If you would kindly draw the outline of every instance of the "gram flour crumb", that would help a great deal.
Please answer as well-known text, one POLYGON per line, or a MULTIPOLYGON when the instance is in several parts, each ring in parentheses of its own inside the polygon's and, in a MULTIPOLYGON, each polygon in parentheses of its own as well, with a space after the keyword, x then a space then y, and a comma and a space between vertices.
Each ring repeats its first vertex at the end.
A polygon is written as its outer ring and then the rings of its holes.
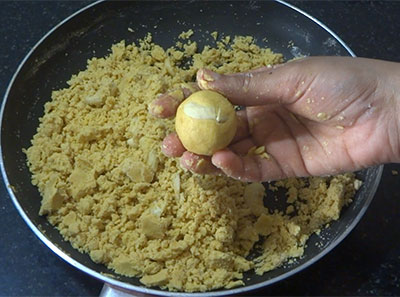
MULTIPOLYGON (((174 120, 160 120, 148 115, 148 106, 158 94, 177 88, 183 83, 194 81, 196 72, 202 66, 221 73, 232 73, 283 62, 281 55, 256 45, 251 37, 226 37, 214 47, 207 46, 199 50, 195 41, 179 42, 176 47, 165 49, 152 42, 150 34, 137 44, 127 44, 123 41, 112 46, 112 51, 107 57, 90 59, 86 69, 73 76, 68 82, 69 87, 52 92, 52 100, 44 105, 44 113, 30 147, 25 151, 32 174, 32 183, 37 186, 43 198, 40 211, 77 250, 89 254, 95 263, 102 263, 119 274, 139 278, 143 284, 170 290, 191 292, 233 287, 243 285, 243 272, 253 269, 260 274, 275 268, 290 258, 301 256, 308 237, 330 221, 338 219, 342 207, 349 202, 354 194, 354 176, 350 174, 327 178, 291 179, 277 183, 273 188, 286 187, 290 212, 286 214, 263 206, 264 186, 256 183, 248 184, 225 177, 194 175, 181 169, 176 159, 166 157, 161 153, 160 144, 163 138, 174 129, 174 120), (255 261, 247 258, 261 238, 262 248, 255 261)), ((192 35, 192 31, 180 35, 186 40, 192 35)))

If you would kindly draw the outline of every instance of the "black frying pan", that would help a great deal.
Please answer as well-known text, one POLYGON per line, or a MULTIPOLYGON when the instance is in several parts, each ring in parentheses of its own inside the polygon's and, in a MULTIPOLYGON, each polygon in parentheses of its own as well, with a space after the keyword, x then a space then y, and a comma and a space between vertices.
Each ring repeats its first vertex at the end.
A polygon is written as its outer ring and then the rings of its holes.
MULTIPOLYGON (((251 35, 257 38, 259 45, 271 47, 274 51, 283 53, 287 60, 299 55, 354 55, 348 47, 332 32, 316 20, 286 3, 268 1, 232 2, 220 1, 158 2, 97 2, 78 12, 63 22, 46 35, 25 58, 13 78, 6 93, 1 110, 1 149, 2 157, 1 170, 11 198, 24 219, 39 238, 56 253, 72 265, 114 287, 125 290, 160 295, 167 295, 171 293, 155 288, 148 289, 142 286, 138 279, 119 276, 104 266, 92 262, 88 256, 73 249, 47 221, 46 218, 38 215, 41 198, 37 190, 31 183, 31 178, 22 149, 30 146, 30 141, 38 125, 38 118, 42 116, 44 103, 50 100, 51 91, 65 87, 70 76, 85 68, 87 59, 106 55, 112 44, 124 39, 129 43, 145 36, 146 32, 151 32, 156 42, 166 48, 174 44, 173 38, 185 30, 193 29, 197 32, 195 38, 201 46, 211 42, 208 32, 218 31, 230 35, 251 35), (288 47, 289 42, 294 43, 294 47, 288 47), (134 32, 127 31, 128 27, 133 28, 134 32), (262 41, 266 37, 268 41, 262 41)), ((182 296, 219 295, 233 295, 265 286, 289 276, 303 269, 317 260, 327 253, 343 239, 359 221, 372 199, 378 185, 382 171, 382 166, 367 169, 357 174, 365 182, 358 192, 354 202, 342 212, 341 218, 335 222, 319 236, 313 235, 310 239, 303 258, 292 264, 288 264, 260 276, 248 271, 244 277, 247 286, 228 290, 220 290, 209 293, 187 293, 173 294, 182 296)), ((110 296, 116 292, 107 285, 101 294, 110 296)), ((270 207, 279 207, 279 205, 266 205, 270 207)))

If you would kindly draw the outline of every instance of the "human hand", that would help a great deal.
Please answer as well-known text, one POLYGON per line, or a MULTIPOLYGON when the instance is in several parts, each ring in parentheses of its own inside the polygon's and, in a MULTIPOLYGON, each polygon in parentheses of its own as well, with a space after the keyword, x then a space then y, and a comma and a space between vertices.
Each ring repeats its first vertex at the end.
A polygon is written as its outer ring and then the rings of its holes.
POLYGON ((154 101, 150 110, 157 116, 163 117, 173 116, 180 101, 199 88, 214 90, 224 95, 235 105, 246 107, 237 113, 239 121, 238 133, 228 148, 217 152, 212 157, 198 156, 185 150, 176 134, 168 135, 163 142, 162 149, 167 156, 180 157, 182 166, 194 172, 202 174, 214 174, 223 173, 233 178, 245 181, 266 181, 292 177, 328 175, 355 170, 382 163, 399 161, 399 142, 398 95, 400 87, 400 66, 396 63, 360 58, 338 57, 310 57, 269 68, 265 67, 248 72, 228 75, 220 75, 205 69, 199 70, 197 76, 197 86, 183 89, 180 96, 173 93, 164 95, 154 101), (248 154, 251 148, 263 146, 270 157, 269 159, 256 154, 248 154))

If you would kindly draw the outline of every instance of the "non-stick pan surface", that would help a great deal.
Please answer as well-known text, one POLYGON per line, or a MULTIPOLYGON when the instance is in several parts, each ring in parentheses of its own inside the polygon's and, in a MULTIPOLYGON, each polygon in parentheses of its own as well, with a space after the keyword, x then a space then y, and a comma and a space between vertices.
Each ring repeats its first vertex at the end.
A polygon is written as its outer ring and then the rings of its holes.
MULTIPOLYGON (((1 112, 2 119, 1 128, 2 173, 11 197, 23 218, 40 239, 56 253, 72 265, 112 285, 126 289, 161 295, 170 294, 157 288, 148 289, 143 287, 138 279, 119 276, 102 265, 96 264, 86 255, 80 253, 61 237, 57 230, 47 222, 46 218, 38 215, 41 198, 36 187, 31 184, 31 178, 22 149, 28 147, 39 123, 38 118, 42 116, 44 103, 50 100, 52 90, 67 87, 66 81, 74 74, 85 68, 87 59, 106 55, 112 44, 124 39, 128 43, 136 41, 151 31, 155 42, 165 47, 172 46, 181 32, 192 28, 196 32, 193 39, 201 45, 213 43, 209 33, 215 31, 228 35, 250 35, 256 37, 258 45, 271 47, 275 52, 283 53, 287 60, 299 55, 354 55, 338 37, 317 21, 285 3, 268 1, 239 1, 141 2, 117 2, 112 1, 95 3, 77 13, 59 25, 45 36, 26 57, 11 82, 5 96, 1 112)), ((314 235, 310 239, 304 255, 301 259, 260 276, 250 271, 243 276, 247 286, 230 290, 213 291, 210 295, 232 295, 273 283, 290 275, 313 263, 333 248, 346 236, 359 220, 368 206, 376 190, 382 171, 382 166, 361 171, 358 175, 364 182, 353 203, 343 211, 340 219, 332 224, 318 236, 314 235)), ((268 207, 279 208, 283 205, 270 205, 268 207)))

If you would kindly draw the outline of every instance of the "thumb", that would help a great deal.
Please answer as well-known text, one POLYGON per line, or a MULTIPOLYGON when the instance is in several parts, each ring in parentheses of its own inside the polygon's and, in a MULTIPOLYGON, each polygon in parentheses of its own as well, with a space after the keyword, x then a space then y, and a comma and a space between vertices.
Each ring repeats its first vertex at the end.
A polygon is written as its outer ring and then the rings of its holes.
POLYGON ((203 89, 213 90, 222 94, 230 100, 233 105, 253 106, 277 103, 282 104, 290 104, 294 102, 304 94, 311 83, 310 79, 307 80, 302 70, 295 61, 275 66, 263 67, 252 71, 240 73, 223 75, 207 69, 200 69, 197 73, 197 81, 200 88, 203 89))

